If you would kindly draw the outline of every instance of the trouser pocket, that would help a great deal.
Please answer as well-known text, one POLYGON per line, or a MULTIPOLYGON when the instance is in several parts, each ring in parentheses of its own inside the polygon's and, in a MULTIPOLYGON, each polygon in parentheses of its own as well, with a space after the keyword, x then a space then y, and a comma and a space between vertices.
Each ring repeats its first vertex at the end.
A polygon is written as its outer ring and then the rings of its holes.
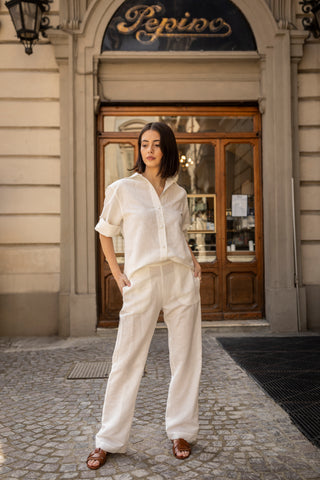
POLYGON ((121 315, 140 314, 146 312, 150 305, 150 302, 152 302, 152 288, 150 276, 149 272, 149 268, 144 268, 134 273, 130 279, 131 285, 123 287, 123 305, 121 311, 121 315))

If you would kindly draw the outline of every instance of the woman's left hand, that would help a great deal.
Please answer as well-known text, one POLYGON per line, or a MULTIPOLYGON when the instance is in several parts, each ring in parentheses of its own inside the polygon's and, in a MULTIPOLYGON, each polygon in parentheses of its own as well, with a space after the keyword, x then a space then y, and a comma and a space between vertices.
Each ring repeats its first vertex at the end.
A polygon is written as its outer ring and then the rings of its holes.
POLYGON ((199 278, 200 281, 201 279, 201 268, 200 264, 196 261, 194 261, 194 276, 199 278))

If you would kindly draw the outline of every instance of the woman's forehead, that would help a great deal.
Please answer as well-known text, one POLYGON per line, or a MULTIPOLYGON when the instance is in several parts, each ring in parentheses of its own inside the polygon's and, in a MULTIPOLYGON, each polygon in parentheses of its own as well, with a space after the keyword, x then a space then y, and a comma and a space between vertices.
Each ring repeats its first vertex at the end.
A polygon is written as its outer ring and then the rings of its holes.
POLYGON ((158 131, 156 130, 147 130, 147 131, 143 133, 141 140, 142 142, 145 141, 151 141, 160 140, 160 135, 158 131))

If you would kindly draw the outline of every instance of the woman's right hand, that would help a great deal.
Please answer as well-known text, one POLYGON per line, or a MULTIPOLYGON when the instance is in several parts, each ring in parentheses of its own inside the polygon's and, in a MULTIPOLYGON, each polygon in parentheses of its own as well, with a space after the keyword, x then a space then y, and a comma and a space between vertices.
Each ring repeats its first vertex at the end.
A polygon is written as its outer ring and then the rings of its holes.
POLYGON ((119 289, 121 293, 122 295, 123 293, 123 287, 126 286, 131 286, 131 283, 127 277, 124 273, 120 273, 118 277, 115 279, 117 283, 119 289))

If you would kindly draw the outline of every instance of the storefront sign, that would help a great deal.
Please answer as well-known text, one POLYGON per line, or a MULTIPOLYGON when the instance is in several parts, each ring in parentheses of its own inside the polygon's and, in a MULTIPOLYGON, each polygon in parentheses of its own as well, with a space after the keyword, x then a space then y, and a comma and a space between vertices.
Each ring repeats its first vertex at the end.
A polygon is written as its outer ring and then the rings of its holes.
POLYGON ((126 0, 115 13, 106 29, 102 47, 102 51, 110 50, 139 51, 148 50, 152 51, 185 50, 193 51, 206 50, 256 50, 256 43, 250 27, 245 17, 232 1, 228 0, 161 0, 126 0))
POLYGON ((128 9, 125 15, 125 22, 118 22, 117 27, 118 32, 125 35, 134 34, 137 41, 143 44, 148 44, 153 43, 158 37, 198 37, 202 36, 207 37, 225 37, 231 35, 232 31, 231 26, 222 18, 217 18, 210 20, 203 18, 192 18, 189 12, 185 12, 184 16, 180 19, 174 18, 170 18, 163 16, 163 6, 159 5, 138 5, 128 9))

